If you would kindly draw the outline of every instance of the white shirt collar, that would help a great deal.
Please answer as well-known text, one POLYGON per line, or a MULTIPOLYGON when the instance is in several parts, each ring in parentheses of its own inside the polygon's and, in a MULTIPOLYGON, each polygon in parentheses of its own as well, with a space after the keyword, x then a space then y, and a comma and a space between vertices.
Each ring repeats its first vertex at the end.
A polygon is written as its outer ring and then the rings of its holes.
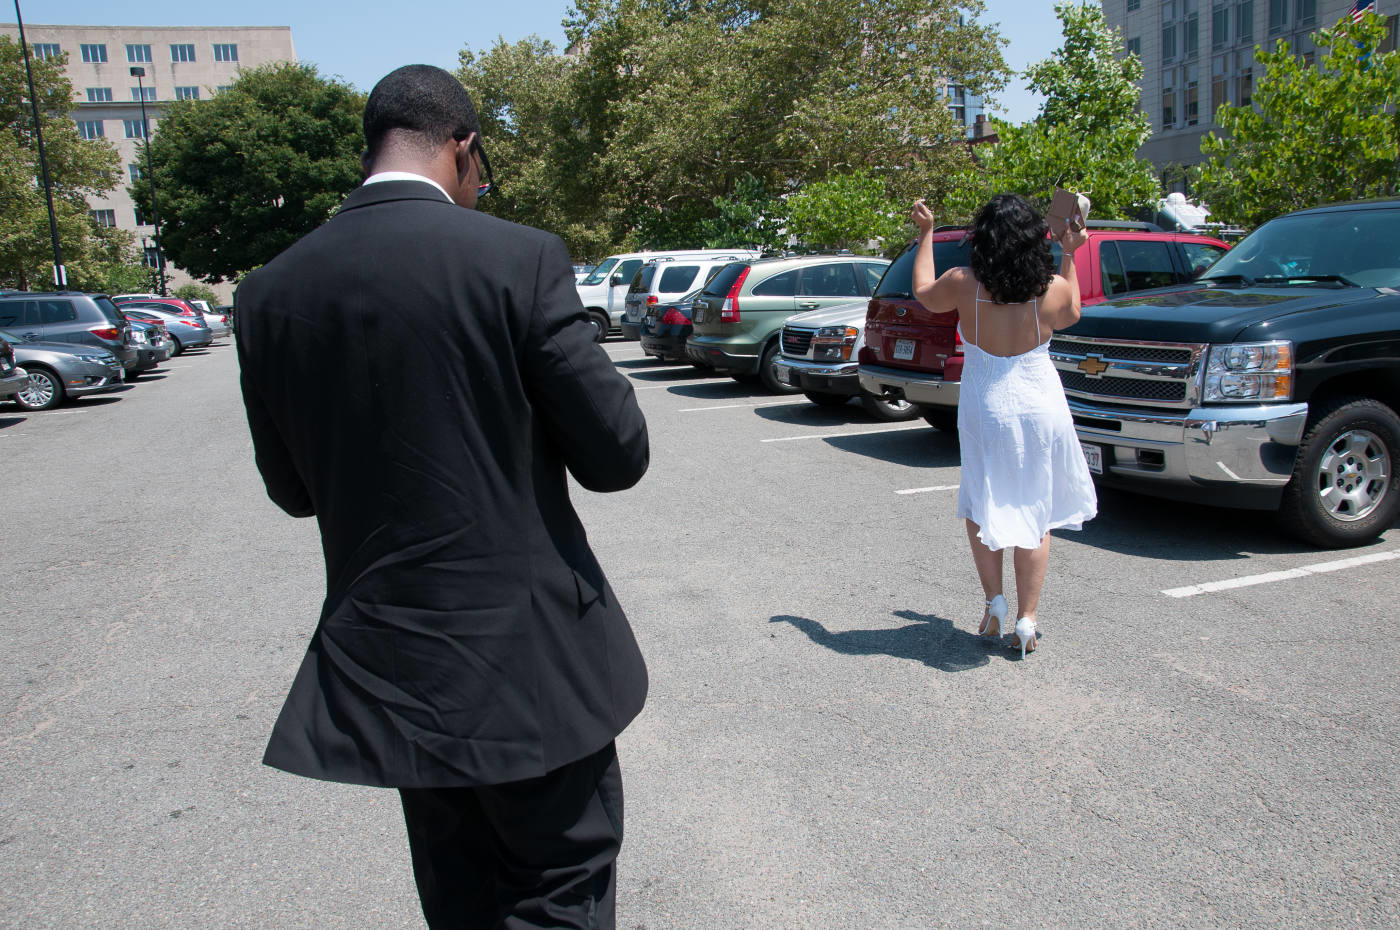
POLYGON ((417 181, 429 184, 441 192, 447 200, 452 201, 451 197, 441 185, 429 178, 415 173, 403 171, 384 171, 373 174, 362 182, 364 186, 376 183, 392 181, 417 181))

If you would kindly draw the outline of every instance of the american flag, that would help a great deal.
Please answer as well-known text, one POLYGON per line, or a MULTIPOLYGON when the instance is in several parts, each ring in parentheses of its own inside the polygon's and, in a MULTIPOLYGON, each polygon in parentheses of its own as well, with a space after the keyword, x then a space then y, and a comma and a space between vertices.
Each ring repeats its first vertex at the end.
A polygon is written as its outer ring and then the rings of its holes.
POLYGON ((1374 6, 1375 0, 1356 0, 1350 11, 1350 17, 1353 22, 1357 22, 1361 20, 1366 12, 1371 11, 1374 6))

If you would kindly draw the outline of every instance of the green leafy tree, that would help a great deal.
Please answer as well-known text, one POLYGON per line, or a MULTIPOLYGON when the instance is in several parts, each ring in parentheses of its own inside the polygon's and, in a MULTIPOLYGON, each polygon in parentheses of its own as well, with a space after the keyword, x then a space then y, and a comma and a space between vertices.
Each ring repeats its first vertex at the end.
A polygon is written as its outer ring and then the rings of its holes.
MULTIPOLYGON (((130 260, 131 234, 95 225, 89 213, 87 197, 103 195, 117 187, 119 159, 114 147, 106 139, 82 140, 72 118, 73 90, 63 71, 64 58, 40 59, 30 58, 62 253, 70 288, 89 288, 104 281, 113 268, 130 260)), ((33 118, 21 47, 7 36, 0 36, 0 124, 0 141, 0 285, 23 289, 52 287, 52 241, 34 132, 33 118)))
POLYGON ((173 296, 187 300, 205 300, 212 306, 217 306, 220 302, 218 293, 209 286, 196 283, 189 283, 174 289, 173 296))
POLYGON ((560 57, 538 38, 511 45, 499 42, 483 56, 464 50, 459 76, 478 103, 488 144, 502 153, 502 198, 482 209, 561 233, 577 256, 597 256, 621 244, 777 244, 782 239, 783 199, 806 184, 863 169, 897 199, 945 189, 954 170, 968 164, 963 135, 942 97, 947 80, 958 79, 974 93, 1001 88, 1006 72, 996 34, 976 21, 981 0, 883 0, 879 4, 831 0, 801 0, 778 5, 762 0, 575 0, 565 24, 572 54, 560 57))
MULTIPOLYGON (((169 105, 150 143, 150 154, 156 176, 163 249, 170 260, 195 276, 214 283, 235 278, 263 264, 329 218, 361 178, 363 96, 344 83, 320 76, 312 65, 281 63, 241 72, 233 84, 210 100, 177 101, 169 105)), ((127 189, 144 213, 151 210, 151 186, 142 180, 127 189)))
POLYGON ((1283 213, 1327 202, 1395 195, 1400 184, 1400 118, 1394 108, 1400 96, 1400 53, 1379 51, 1386 34, 1384 18, 1370 12, 1356 24, 1345 17, 1335 30, 1318 32, 1312 37, 1319 48, 1326 50, 1318 68, 1301 62, 1282 40, 1271 53, 1256 49, 1255 59, 1262 70, 1253 97, 1253 107, 1220 106, 1215 117, 1223 133, 1209 133, 1201 144, 1207 159, 1200 169, 1198 186, 1217 219, 1252 227, 1283 213))
POLYGON ((1057 185, 1089 195, 1095 216, 1128 218, 1157 196, 1159 186, 1151 164, 1135 154, 1151 133, 1149 119, 1137 107, 1142 66, 1137 56, 1118 57, 1122 37, 1106 21, 1098 5, 1061 2, 1054 7, 1063 27, 1064 43, 1050 58, 1031 66, 1025 73, 1031 88, 1047 98, 1036 118, 1019 126, 993 121, 1000 142, 978 152, 982 165, 959 175, 954 193, 942 204, 947 214, 965 221, 992 195, 1002 192, 1019 193, 1045 205, 1057 185))
POLYGON ((890 200, 881 181, 862 170, 811 183, 789 199, 790 222, 789 229, 798 240, 809 247, 867 251, 867 244, 872 240, 883 243, 904 239, 906 223, 903 206, 890 200))

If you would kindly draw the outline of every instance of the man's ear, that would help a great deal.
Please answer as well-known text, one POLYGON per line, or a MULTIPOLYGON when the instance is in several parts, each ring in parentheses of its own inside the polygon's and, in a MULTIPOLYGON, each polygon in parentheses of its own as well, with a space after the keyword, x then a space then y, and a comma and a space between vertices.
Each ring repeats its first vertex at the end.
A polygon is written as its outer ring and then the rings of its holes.
POLYGON ((471 132, 463 139, 454 141, 454 160, 458 179, 464 179, 471 168, 472 160, 472 147, 479 135, 475 132, 471 132))

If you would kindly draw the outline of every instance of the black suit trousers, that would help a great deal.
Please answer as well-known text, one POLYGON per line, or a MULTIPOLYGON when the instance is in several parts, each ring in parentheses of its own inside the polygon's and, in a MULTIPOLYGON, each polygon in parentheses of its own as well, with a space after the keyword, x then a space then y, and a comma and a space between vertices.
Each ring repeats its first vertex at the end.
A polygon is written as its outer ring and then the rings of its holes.
POLYGON ((615 862, 623 836, 622 778, 614 743, 596 753, 532 779, 491 786, 432 789, 400 789, 416 882, 430 930, 613 930, 615 924, 615 862))

